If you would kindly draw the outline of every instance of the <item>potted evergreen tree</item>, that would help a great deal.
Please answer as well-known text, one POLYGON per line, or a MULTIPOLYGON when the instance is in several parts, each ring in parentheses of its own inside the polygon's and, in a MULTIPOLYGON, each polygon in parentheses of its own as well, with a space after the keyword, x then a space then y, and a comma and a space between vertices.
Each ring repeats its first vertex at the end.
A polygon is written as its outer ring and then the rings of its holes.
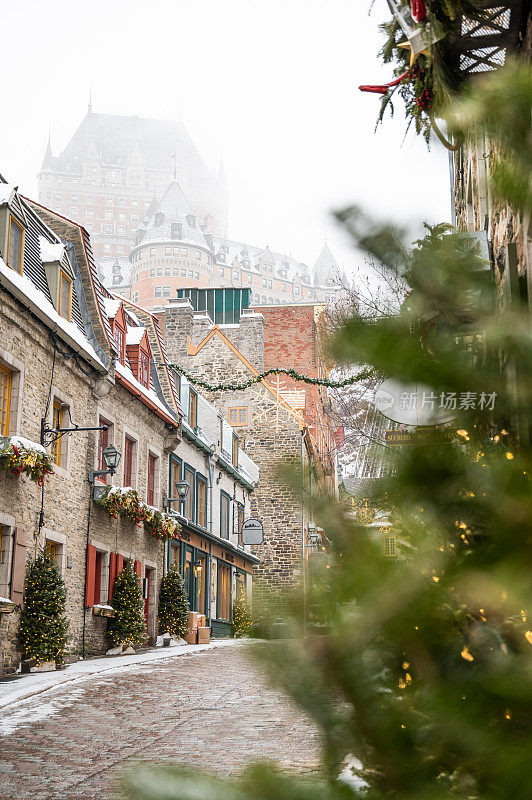
POLYGON ((146 626, 144 614, 144 606, 140 581, 129 564, 119 574, 114 582, 112 599, 115 616, 109 623, 107 634, 113 648, 130 648, 134 645, 146 641, 146 626))
POLYGON ((168 635, 175 639, 184 638, 189 630, 189 624, 188 613, 189 609, 187 596, 183 580, 176 564, 173 564, 161 582, 158 610, 158 630, 160 635, 168 635))
POLYGON ((68 629, 68 622, 64 615, 66 598, 65 584, 54 559, 43 551, 28 566, 25 583, 24 602, 19 633, 19 641, 24 657, 29 663, 30 671, 54 671, 58 665, 62 664, 68 629))

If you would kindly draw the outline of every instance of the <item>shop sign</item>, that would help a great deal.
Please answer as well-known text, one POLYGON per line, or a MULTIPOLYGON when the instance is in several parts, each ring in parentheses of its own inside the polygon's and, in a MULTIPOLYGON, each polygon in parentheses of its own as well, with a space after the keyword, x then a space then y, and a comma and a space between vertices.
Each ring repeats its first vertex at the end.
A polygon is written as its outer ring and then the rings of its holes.
POLYGON ((257 545, 263 543, 263 526, 260 520, 254 518, 250 518, 243 522, 241 530, 242 538, 243 545, 257 545))
POLYGON ((444 430, 429 429, 427 430, 419 430, 415 432, 399 431, 385 431, 385 441, 388 446, 419 445, 426 444, 435 444, 448 443, 452 441, 454 432, 448 429, 444 430))

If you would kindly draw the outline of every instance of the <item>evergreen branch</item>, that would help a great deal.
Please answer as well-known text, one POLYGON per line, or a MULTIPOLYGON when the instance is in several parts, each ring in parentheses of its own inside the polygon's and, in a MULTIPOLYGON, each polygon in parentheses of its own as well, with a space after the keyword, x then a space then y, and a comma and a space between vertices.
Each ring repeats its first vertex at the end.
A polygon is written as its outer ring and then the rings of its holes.
POLYGON ((177 364, 169 363, 167 367, 176 371, 182 375, 191 383, 208 391, 242 391, 263 380, 270 375, 277 375, 282 374, 305 383, 335 389, 343 388, 368 379, 376 374, 376 369, 368 367, 356 375, 342 380, 336 381, 325 378, 312 378, 308 376, 300 374, 293 369, 277 368, 273 368, 266 370, 254 377, 242 383, 224 383, 212 384, 192 375, 177 364))

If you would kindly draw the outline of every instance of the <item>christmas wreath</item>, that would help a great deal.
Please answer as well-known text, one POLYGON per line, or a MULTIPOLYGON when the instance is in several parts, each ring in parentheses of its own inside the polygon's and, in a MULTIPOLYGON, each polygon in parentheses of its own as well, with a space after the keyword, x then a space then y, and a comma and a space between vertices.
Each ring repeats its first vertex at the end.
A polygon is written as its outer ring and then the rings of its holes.
POLYGON ((9 471, 16 475, 24 474, 41 487, 46 474, 53 474, 52 463, 44 448, 38 444, 22 437, 1 437, 0 442, 0 469, 9 471))

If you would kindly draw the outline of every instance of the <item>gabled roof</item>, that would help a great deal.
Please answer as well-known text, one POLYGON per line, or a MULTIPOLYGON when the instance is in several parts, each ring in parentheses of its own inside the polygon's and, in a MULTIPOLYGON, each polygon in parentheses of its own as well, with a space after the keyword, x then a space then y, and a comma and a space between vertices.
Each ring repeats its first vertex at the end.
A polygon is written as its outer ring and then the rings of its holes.
POLYGON ((29 310, 99 371, 104 371, 107 364, 107 357, 101 348, 89 317, 83 313, 86 302, 85 289, 81 281, 78 282, 74 254, 65 255, 63 245, 58 236, 44 221, 44 214, 40 214, 27 199, 18 194, 16 190, 6 184, 0 178, 0 191, 8 200, 12 209, 16 206, 19 210, 25 226, 23 252, 22 275, 12 269, 0 258, 0 283, 13 295, 22 301, 29 310), (45 264, 51 255, 58 256, 64 269, 69 271, 74 279, 72 288, 70 321, 60 316, 53 302, 46 273, 45 264))
POLYGON ((165 194, 155 209, 144 229, 139 229, 145 231, 139 243, 144 244, 155 242, 183 243, 198 246, 210 251, 210 248, 206 240, 198 219, 191 210, 190 205, 178 183, 175 179, 170 185, 165 194), (171 227, 176 224, 180 226, 179 236, 171 227))
POLYGON ((168 358, 158 320, 155 316, 127 300, 122 300, 124 308, 135 316, 146 331, 158 377, 162 394, 167 405, 168 405, 180 419, 183 415, 176 387, 173 374, 168 368, 168 358))
MULTIPOLYGON (((192 345, 190 341, 190 337, 187 337, 188 345, 188 356, 194 356, 215 336, 217 336, 237 357, 252 375, 258 376, 259 372, 228 338, 219 327, 218 325, 214 325, 207 336, 196 346, 192 345)), ((300 429, 305 428, 305 422, 301 414, 296 411, 282 396, 281 392, 277 392, 264 378, 261 382, 276 401, 290 413, 299 424, 300 429)))
POLYGON ((80 276, 92 328, 99 345, 107 355, 113 357, 116 353, 116 348, 109 321, 104 305, 104 299, 108 294, 99 279, 88 232, 78 223, 65 217, 33 200, 26 199, 28 204, 50 227, 61 240, 70 242, 73 246, 73 255, 79 265, 85 265, 84 269, 80 266, 80 276))

